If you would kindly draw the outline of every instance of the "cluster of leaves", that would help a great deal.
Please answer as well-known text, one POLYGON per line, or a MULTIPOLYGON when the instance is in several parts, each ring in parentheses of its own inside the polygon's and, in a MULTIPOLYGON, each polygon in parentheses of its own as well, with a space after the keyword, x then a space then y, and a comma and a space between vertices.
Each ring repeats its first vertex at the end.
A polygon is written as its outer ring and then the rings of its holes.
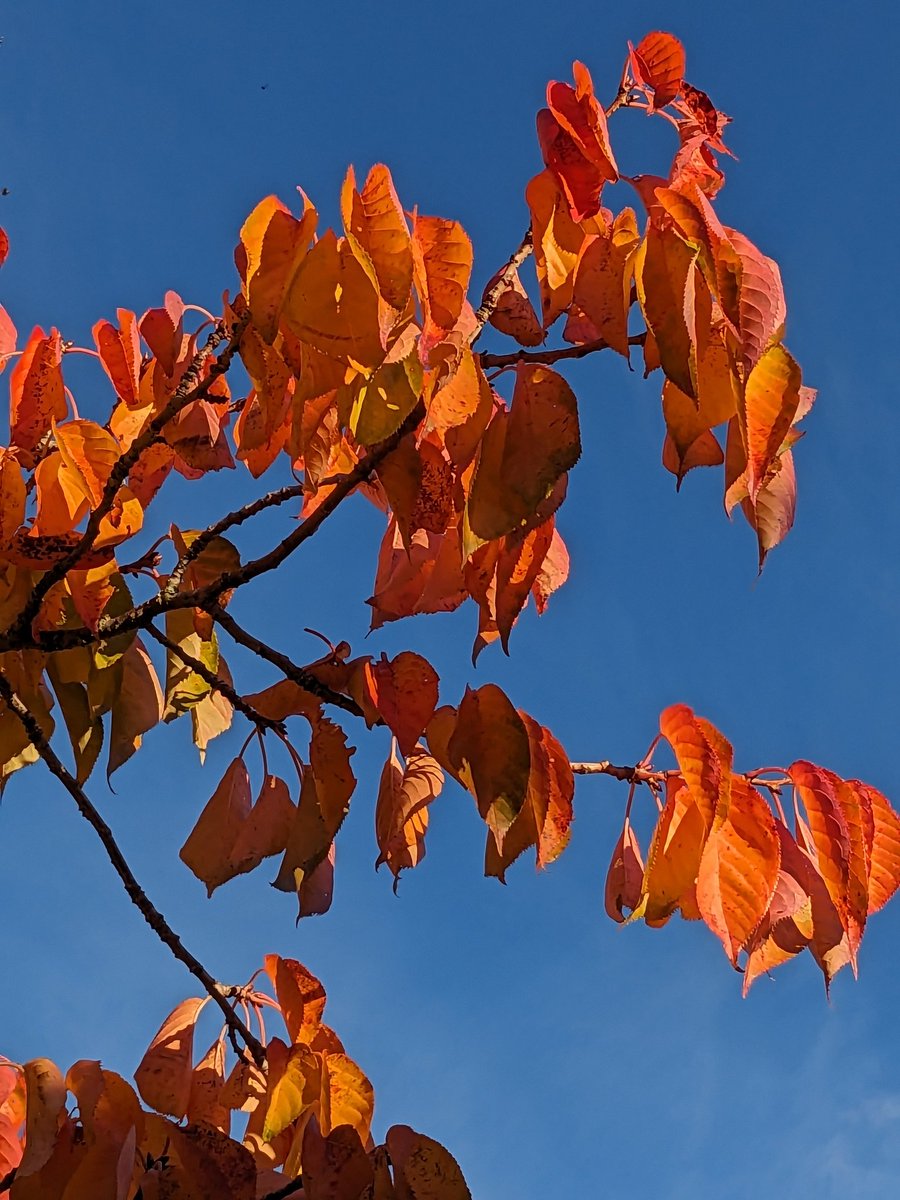
POLYGON ((731 964, 744 972, 744 994, 757 977, 808 949, 824 974, 826 989, 837 972, 849 963, 856 975, 859 949, 868 915, 880 910, 900 885, 900 819, 885 796, 860 780, 844 780, 828 769, 800 760, 785 768, 762 768, 744 775, 733 772, 733 749, 718 729, 683 705, 674 705, 661 714, 659 735, 671 745, 679 770, 655 774, 646 762, 635 775, 663 794, 645 865, 630 818, 631 796, 606 881, 606 912, 618 922, 642 919, 651 927, 663 926, 677 910, 687 920, 703 920, 721 941, 731 964), (793 793, 794 831, 789 829, 779 794, 788 786, 793 793))
MULTIPOLYGON (((603 110, 585 65, 575 63, 573 84, 552 81, 537 126, 544 169, 526 186, 529 230, 475 307, 469 298, 474 250, 459 222, 404 210, 386 166, 374 166, 360 187, 351 168, 341 189, 341 231, 318 232, 318 212, 302 192, 298 214, 271 196, 243 223, 235 256, 240 285, 216 317, 168 292, 161 307, 96 322, 91 350, 36 327, 20 347, 12 319, 0 308, 0 368, 10 361, 10 439, 0 453, 0 780, 42 758, 96 829, 133 902, 224 1012, 229 1036, 247 1046, 226 1078, 224 1034, 195 1068, 192 1031, 204 999, 189 999, 168 1018, 137 1072, 138 1091, 158 1115, 144 1113, 127 1083, 93 1063, 77 1063, 66 1078, 44 1060, 0 1069, 0 1146, 16 1200, 31 1196, 251 1196, 272 1169, 314 1199, 456 1200, 469 1194, 447 1151, 403 1126, 389 1131, 385 1148, 370 1143, 371 1088, 321 1018, 322 988, 300 965, 270 955, 266 968, 277 996, 218 984, 183 946, 140 888, 84 789, 106 744, 108 774, 123 766, 157 725, 188 715, 200 756, 240 711, 252 728, 180 851, 208 892, 279 854, 276 886, 297 896, 301 915, 327 911, 333 890, 334 842, 356 788, 346 731, 326 711, 388 728, 393 740, 374 803, 378 859, 395 877, 423 859, 430 807, 449 775, 471 793, 487 829, 485 872, 498 878, 531 847, 540 868, 560 856, 570 836, 575 773, 556 737, 490 684, 467 691, 457 707, 440 703, 438 674, 420 654, 352 658, 346 642, 304 667, 242 628, 227 609, 233 591, 280 567, 357 490, 386 515, 370 604, 373 628, 414 614, 449 612, 471 598, 479 611, 473 658, 497 640, 507 653, 512 629, 530 599, 540 614, 568 574, 568 554, 555 522, 582 447, 577 400, 556 364, 608 349, 663 373, 664 465, 680 482, 694 466, 725 464, 725 509, 740 508, 756 532, 760 563, 792 526, 796 490, 792 450, 814 397, 783 342, 786 307, 777 266, 716 214, 727 118, 685 78, 684 48, 671 34, 652 33, 629 51, 615 100, 603 110), (174 473, 190 481, 241 464, 256 481, 280 463, 291 479, 198 531, 172 526, 162 540, 135 548, 148 509, 174 473), (635 107, 672 124, 678 144, 667 176, 621 176, 609 136, 608 116, 635 107), (79 351, 96 357, 115 393, 105 422, 81 417, 63 375, 66 356, 79 351), (295 502, 300 518, 268 552, 247 560, 228 536, 260 513, 295 502), (218 645, 223 633, 279 670, 279 681, 249 696, 237 687, 218 645), (647 218, 603 206, 604 188, 621 179, 632 185, 647 218), (268 766, 267 737, 283 744, 298 792, 268 766), (474 348, 488 324, 518 344, 508 354, 474 348), (280 1008, 290 1040, 265 1040, 262 1009, 280 1008), (255 735, 264 770, 256 800, 244 757, 255 735), (55 752, 54 707, 65 723, 73 770, 55 752), (243 1145, 229 1137, 232 1110, 249 1113, 243 1145), (535 306, 518 272, 529 256, 535 266, 535 306), (259 1021, 259 1050, 238 1012, 259 1021), (248 380, 238 389, 229 373, 238 358, 248 380), (298 748, 286 722, 296 718, 306 732, 298 748), (551 328, 563 318, 560 346, 547 345, 551 328)), ((900 873, 900 824, 881 793, 802 762, 769 779, 734 774, 729 743, 711 726, 680 706, 664 712, 662 728, 680 769, 600 768, 666 795, 644 868, 628 814, 607 885, 610 915, 661 925, 676 909, 711 926, 734 964, 746 953, 746 982, 808 945, 827 977, 856 958, 867 914, 888 900, 900 873), (789 835, 777 796, 789 782, 807 811, 789 835)))
POLYGON ((273 1035, 266 1044, 265 1071, 243 1050, 227 1073, 226 1027, 195 1065, 193 1051, 196 1024, 210 997, 186 999, 166 1018, 134 1074, 139 1094, 152 1111, 144 1110, 130 1084, 95 1061, 79 1060, 64 1076, 49 1059, 35 1059, 19 1067, 0 1059, 0 1180, 14 1170, 10 1200, 98 1197, 120 1200, 183 1197, 193 1200, 243 1200, 300 1194, 308 1200, 471 1200, 461 1172, 448 1150, 405 1125, 389 1128, 384 1144, 375 1146, 370 1133, 374 1104, 372 1085, 322 1018, 326 997, 321 983, 297 961, 268 954, 263 968, 276 996, 258 990, 254 980, 235 991, 247 1014, 252 1012, 265 1040, 264 1009, 274 1010, 283 1020, 288 1041, 273 1035), (233 1117, 244 1115, 245 1123, 240 1142, 231 1136, 233 1117))

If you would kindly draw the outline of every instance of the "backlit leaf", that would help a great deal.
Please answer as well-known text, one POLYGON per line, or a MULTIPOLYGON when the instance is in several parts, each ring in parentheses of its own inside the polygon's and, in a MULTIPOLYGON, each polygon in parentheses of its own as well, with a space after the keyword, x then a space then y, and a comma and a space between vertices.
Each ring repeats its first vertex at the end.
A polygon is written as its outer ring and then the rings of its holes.
POLYGON ((471 1200, 471 1195, 457 1162, 443 1146, 425 1135, 417 1133, 408 1126, 394 1125, 387 1131, 386 1144, 394 1170, 394 1182, 397 1200, 471 1200))
POLYGON ((60 1071, 48 1058, 36 1058, 25 1063, 23 1069, 27 1101, 25 1124, 25 1150, 17 1170, 17 1177, 26 1177, 39 1171, 49 1160, 53 1151, 59 1125, 65 1112, 66 1086, 60 1071))
POLYGON ((419 655, 409 651, 403 651, 390 661, 383 653, 380 660, 373 663, 371 668, 375 703, 381 716, 397 738, 401 751, 406 758, 410 755, 434 712, 438 699, 439 680, 437 674, 428 662, 419 655))
POLYGON ((686 56, 682 43, 673 34, 657 31, 646 35, 634 49, 629 44, 631 68, 636 82, 653 90, 652 107, 658 109, 666 105, 678 95, 685 69, 686 56))
POLYGON ((223 777, 180 851, 179 857, 206 886, 208 896, 236 873, 232 867, 232 851, 251 810, 251 795, 249 774, 242 759, 236 758, 230 763, 223 777))
POLYGON ((385 862, 394 876, 395 891, 401 870, 415 867, 425 857, 425 837, 429 820, 428 807, 442 790, 444 775, 437 761, 421 747, 417 747, 406 756, 406 765, 401 764, 393 750, 382 771, 375 813, 375 829, 379 853, 375 869, 385 862))
POLYGON ((194 1028, 200 1012, 208 1001, 208 997, 183 1000, 168 1016, 151 1042, 134 1075, 141 1097, 152 1109, 179 1119, 185 1115, 190 1100, 194 1028))

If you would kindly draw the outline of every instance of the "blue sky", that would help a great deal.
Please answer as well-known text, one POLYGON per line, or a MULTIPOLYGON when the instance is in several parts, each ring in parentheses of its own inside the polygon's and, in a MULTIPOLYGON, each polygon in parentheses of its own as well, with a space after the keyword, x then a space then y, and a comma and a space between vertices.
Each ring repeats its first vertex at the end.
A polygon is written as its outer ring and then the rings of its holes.
MULTIPOLYGON (((572 757, 636 761, 652 738, 660 708, 680 699, 710 718, 734 741, 739 768, 806 757, 900 796, 896 748, 900 713, 898 415, 897 242, 890 219, 898 181, 895 98, 880 47, 895 45, 900 26, 894 6, 674 3, 361 4, 120 4, 34 0, 2 13, 0 221, 13 241, 0 293, 21 332, 40 322, 85 345, 97 318, 157 304, 167 287, 211 308, 235 281, 231 252, 245 214, 262 195, 304 187, 330 224, 346 166, 388 162, 405 205, 461 220, 475 243, 477 289, 516 246, 526 223, 523 184, 541 167, 532 125, 547 79, 567 77, 573 57, 587 61, 602 95, 614 93, 627 38, 669 28, 686 42, 689 78, 735 118, 720 214, 781 263, 788 299, 788 342, 820 396, 797 455, 800 497, 796 528, 756 582, 753 534, 723 517, 719 472, 692 473, 679 496, 661 465, 659 384, 629 374, 620 361, 576 363, 567 374, 580 400, 585 448, 559 523, 573 555, 572 579, 540 622, 527 612, 513 634, 509 661, 494 647, 468 669, 474 612, 414 620, 364 639, 381 519, 358 499, 286 574, 260 580, 234 611, 299 662, 319 654, 304 625, 376 653, 410 647, 432 658, 451 703, 467 683, 497 682, 559 736, 572 757)), ((269 889, 265 869, 222 888, 210 902, 176 853, 244 734, 239 721, 199 768, 183 725, 155 732, 109 793, 100 774, 90 788, 145 884, 187 943, 220 979, 243 981, 270 950, 301 958, 329 989, 329 1018, 376 1086, 376 1132, 403 1121, 440 1139, 458 1156, 476 1197, 629 1194, 632 1198, 891 1197, 900 1171, 899 974, 892 957, 900 934, 900 903, 871 922, 858 983, 842 973, 828 1005, 812 961, 791 963, 740 1000, 740 982, 707 930, 675 921, 661 931, 614 928, 602 913, 602 882, 626 795, 608 779, 579 782, 572 847, 544 876, 519 863, 505 888, 480 878, 484 836, 469 799, 450 787, 434 808, 426 861, 392 896, 387 875, 374 875, 373 808, 385 738, 357 737, 357 796, 340 840, 334 909, 295 928, 292 899, 269 889)), ((0 807, 5 903, 0 959, 13 965, 0 995, 0 1048, 15 1059, 96 1057, 129 1076, 166 1011, 191 991, 191 980, 146 930, 70 802, 37 767, 10 785, 0 807)), ((614 122, 614 145, 627 170, 655 170, 666 162, 662 129, 629 112, 614 122)), ((159 519, 205 524, 252 481, 243 476, 178 490, 159 519)), ((69 373, 83 415, 104 417, 105 383, 85 359, 69 373)), ((245 691, 274 677, 225 649, 245 691)), ((268 545, 286 525, 275 518, 243 545, 268 545)))

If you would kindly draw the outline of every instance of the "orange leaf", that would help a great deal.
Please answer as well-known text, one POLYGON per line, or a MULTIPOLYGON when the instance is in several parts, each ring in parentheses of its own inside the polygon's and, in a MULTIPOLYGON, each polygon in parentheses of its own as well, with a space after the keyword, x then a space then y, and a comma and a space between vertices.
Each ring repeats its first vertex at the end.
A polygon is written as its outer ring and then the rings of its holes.
POLYGON ((120 454, 118 444, 111 434, 95 423, 87 420, 75 420, 61 424, 55 424, 53 428, 58 449, 66 466, 72 473, 85 497, 93 507, 98 507, 110 474, 120 454))
POLYGON ((634 911, 642 901, 644 866, 638 841, 627 817, 618 841, 614 850, 606 878, 605 893, 605 908, 610 918, 619 923, 624 922, 626 918, 624 910, 634 911))
POLYGON ((801 375, 800 368, 790 354, 780 345, 774 345, 765 352, 753 368, 747 380, 742 415, 745 426, 748 463, 748 488, 751 500, 755 500, 796 416, 800 397, 801 375))
POLYGON ((885 796, 878 790, 868 785, 862 784, 869 796, 874 822, 874 835, 870 855, 869 894, 869 913, 877 912, 885 905, 900 885, 900 819, 885 796))
POLYGON ((228 1135, 230 1128, 230 1110, 222 1101, 222 1094, 225 1083, 225 1047, 223 1038, 218 1038, 193 1070, 191 1077, 190 1095, 186 1115, 191 1124, 204 1123, 215 1127, 228 1135))
POLYGON ((31 529, 35 536, 50 536, 68 533, 76 527, 88 510, 89 503, 77 474, 66 464, 58 451, 54 451, 39 463, 34 473, 37 501, 35 520, 31 529))
POLYGON ((113 702, 107 775, 109 776, 131 757, 141 745, 143 736, 162 720, 164 707, 163 695, 154 667, 140 639, 136 636, 121 658, 122 670, 120 682, 113 702))
POLYGON ((709 290, 695 270, 696 253, 670 228, 650 225, 635 258, 635 280, 638 297, 645 320, 654 337, 662 367, 667 377, 692 399, 697 397, 696 360, 703 347, 702 342, 698 348, 695 326, 697 301, 702 299, 705 306, 704 315, 700 322, 700 334, 708 337, 709 321, 709 290))
POLYGON ((182 350, 184 305, 180 296, 172 290, 165 292, 163 307, 147 310, 141 318, 139 324, 140 332, 167 377, 173 375, 182 350))
POLYGON ((298 220, 276 196, 269 196, 259 202, 242 226, 240 237, 240 248, 243 253, 243 276, 247 301, 253 324, 269 345, 275 340, 280 313, 285 296, 306 254, 317 224, 317 212, 304 196, 304 212, 298 220))
POLYGON ((610 146, 605 114, 595 97, 591 78, 587 68, 581 62, 574 62, 573 70, 576 87, 560 82, 551 82, 547 89, 547 108, 540 111, 537 118, 538 136, 545 164, 557 177, 566 195, 572 219, 576 222, 595 215, 600 209, 600 193, 604 183, 618 179, 618 171, 610 146))
POLYGON ((282 319, 296 336, 326 355, 345 358, 365 368, 378 366, 384 358, 384 348, 379 328, 378 293, 347 242, 328 230, 304 258, 287 291, 283 308, 282 319))
POLYGON ((652 109, 659 109, 675 99, 680 90, 686 62, 684 47, 677 37, 669 33, 656 31, 646 35, 636 47, 629 46, 631 69, 636 82, 653 90, 652 109))
POLYGON ((0 548, 8 545, 24 521, 26 497, 25 483, 19 463, 8 451, 0 448, 0 548))
POLYGON ((419 655, 405 650, 389 661, 385 654, 371 666, 374 701, 382 718, 396 736, 402 753, 406 758, 410 755, 437 706, 439 683, 437 674, 428 662, 419 655))
POLYGON ((394 750, 382 770, 375 813, 376 838, 380 852, 376 864, 376 869, 385 862, 393 874, 395 893, 401 869, 416 867, 425 855, 425 835, 429 821, 428 807, 442 789, 444 776, 437 761, 420 746, 408 753, 405 768, 400 762, 394 750))
POLYGON ((229 856, 230 869, 234 875, 248 872, 254 869, 266 858, 284 851, 296 809, 291 799, 287 784, 279 777, 266 774, 256 801, 239 830, 229 856))
MULTIPOLYGON (((630 306, 631 262, 633 249, 638 240, 636 227, 632 241, 616 238, 614 225, 608 236, 599 235, 586 241, 580 253, 575 273, 572 299, 563 336, 566 341, 581 344, 602 338, 612 349, 629 358, 628 319, 630 306)), ((616 226, 627 213, 634 221, 634 213, 629 209, 616 218, 616 226)))
POLYGON ((503 546, 497 560, 496 593, 496 622, 504 652, 508 654, 508 643, 512 628, 530 593, 537 582, 553 541, 555 530, 555 518, 551 518, 535 528, 522 533, 517 531, 509 534, 503 539, 503 546))
POLYGON ((407 307, 410 298, 413 274, 413 260, 409 230, 388 167, 378 163, 370 170, 361 194, 357 189, 352 166, 348 171, 341 195, 341 211, 348 242, 377 289, 381 303, 379 321, 383 337, 387 337, 407 307))
POLYGON ((179 1119, 185 1116, 190 1101, 194 1029, 200 1012, 208 1000, 209 996, 202 998, 190 998, 181 1002, 168 1016, 153 1039, 134 1074, 135 1081, 142 1098, 152 1109, 179 1119))
POLYGON ((809 887, 811 865, 781 821, 775 821, 775 830, 780 846, 780 866, 775 888, 768 912, 747 946, 748 956, 745 966, 743 993, 745 997, 753 982, 760 974, 768 972, 802 952, 810 943, 813 936, 813 913, 809 887))
POLYGON ((542 615, 546 609, 550 596, 566 582, 569 572, 569 555, 563 539, 556 528, 554 528, 552 540, 532 589, 538 614, 542 615))
POLYGON ((560 479, 579 460, 581 448, 577 403, 574 394, 564 379, 551 369, 539 364, 518 365, 511 408, 497 413, 486 432, 467 507, 468 520, 473 533, 480 539, 489 540, 510 532, 534 515, 560 479))
POLYGON ((471 1195, 458 1164, 451 1154, 442 1145, 425 1135, 417 1133, 409 1126, 395 1125, 388 1130, 386 1137, 387 1150, 394 1168, 394 1184, 397 1200, 471 1200, 471 1195))
POLYGON ((117 315, 120 325, 118 329, 108 321, 102 320, 95 324, 92 331, 103 368, 111 381, 118 397, 130 408, 141 405, 140 388, 140 370, 142 362, 140 336, 136 315, 129 310, 117 309, 117 315))
POLYGON ((696 716, 687 705, 679 704, 665 709, 660 718, 660 730, 673 749, 682 775, 708 829, 725 819, 727 812, 731 765, 731 747, 718 731, 696 716))
POLYGON ((236 758, 231 762, 213 795, 204 808, 194 827, 180 851, 180 858, 206 886, 208 895, 234 875, 231 858, 232 850, 251 809, 251 798, 249 774, 242 759, 236 758))
POLYGON ((524 722, 500 688, 492 684, 487 684, 474 691, 468 687, 459 708, 456 725, 449 742, 447 752, 455 773, 476 800, 479 812, 488 825, 501 851, 504 837, 525 802, 531 769, 531 754, 528 733, 524 722))
POLYGON ((411 537, 408 550, 404 545, 396 520, 392 520, 387 529, 380 550, 373 596, 366 601, 372 608, 372 630, 386 623, 419 613, 449 612, 459 607, 468 594, 462 570, 458 529, 452 528, 440 536, 419 528, 411 537))
POLYGON ((696 880, 708 831, 703 813, 688 789, 677 780, 670 780, 669 796, 655 828, 648 854, 643 883, 643 897, 633 916, 641 916, 654 927, 664 924, 677 909, 683 895, 691 889, 696 880))
MULTIPOLYGON (((506 274, 503 288, 497 296, 489 320, 492 325, 502 333, 515 338, 522 346, 533 347, 542 344, 545 339, 545 333, 519 276, 518 270, 506 274)), ((500 269, 485 287, 485 296, 489 295, 504 269, 500 269)))
POLYGON ((781 860, 781 850, 774 819, 762 796, 739 775, 731 779, 731 796, 726 819, 710 835, 703 851, 697 879, 697 902, 702 917, 711 930, 719 937, 732 964, 736 966, 738 953, 756 931, 768 910, 775 891, 781 860))
POLYGON ((326 1002, 325 990, 317 978, 296 960, 270 954, 265 956, 264 963, 266 972, 273 984, 285 1024, 292 1042, 309 1042, 319 1027, 326 1002))
POLYGON ((38 1058, 25 1063, 23 1069, 27 1103, 25 1121, 25 1149, 17 1170, 17 1178, 24 1178, 39 1171, 49 1160, 53 1152, 61 1119, 65 1114, 66 1086, 60 1071, 48 1058, 38 1058))
POLYGON ((767 477, 761 485, 754 502, 747 498, 742 501, 742 510, 752 528, 756 531, 759 551, 759 567, 761 571, 768 553, 783 540, 792 527, 796 508, 796 475, 791 450, 786 450, 772 463, 767 477))
POLYGON ((45 335, 43 329, 35 327, 10 374, 10 437, 12 445, 25 452, 21 460, 26 467, 34 464, 31 453, 50 431, 53 420, 61 420, 68 414, 61 367, 62 355, 62 341, 58 330, 52 329, 49 335, 45 335))
POLYGON ((435 217, 421 217, 414 213, 412 244, 415 286, 422 308, 424 321, 419 342, 419 352, 424 366, 429 366, 433 349, 445 340, 463 316, 473 261, 472 244, 459 222, 435 217))
POLYGON ((307 1200, 339 1200, 343 1197, 359 1199, 374 1182, 374 1170, 359 1133, 347 1124, 332 1129, 326 1137, 321 1134, 318 1121, 313 1117, 303 1131, 302 1160, 303 1192, 307 1200))
POLYGON ((586 236, 585 231, 571 218, 568 203, 552 171, 545 170, 530 181, 526 188, 526 201, 530 210, 535 266, 540 292, 542 320, 545 331, 568 308, 572 300, 575 273, 580 252, 586 236))
POLYGON ((12 1169, 17 1167, 22 1158, 26 1106, 25 1079, 21 1068, 12 1066, 4 1062, 0 1062, 0 1179, 4 1178, 12 1169))
POLYGON ((835 785, 837 776, 804 760, 799 760, 787 768, 787 773, 795 787, 806 811, 819 871, 845 930, 848 922, 848 894, 851 848, 848 828, 835 785))
POLYGON ((530 754, 530 767, 525 802, 506 834, 500 848, 492 831, 488 833, 485 857, 485 875, 496 877, 505 884, 505 871, 530 846, 536 846, 536 869, 542 869, 558 858, 568 844, 573 814, 574 777, 565 751, 552 733, 525 713, 519 711, 528 735, 530 754))

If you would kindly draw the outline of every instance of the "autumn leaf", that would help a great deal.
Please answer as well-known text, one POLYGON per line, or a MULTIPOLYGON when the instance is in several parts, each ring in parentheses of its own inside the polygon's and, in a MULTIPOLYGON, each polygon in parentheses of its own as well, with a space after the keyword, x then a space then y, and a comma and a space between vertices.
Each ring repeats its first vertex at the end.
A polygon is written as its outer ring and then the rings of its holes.
POLYGON ((553 172, 546 170, 530 181, 526 188, 526 201, 530 211, 535 265, 540 293, 543 329, 548 329, 569 306, 572 300, 575 273, 581 249, 587 235, 581 227, 570 215, 568 203, 553 172))
POLYGON ((753 368, 747 380, 742 413, 746 434, 748 473, 748 488, 751 500, 755 500, 795 418, 800 398, 801 372, 794 359, 782 346, 776 345, 767 350, 753 368))
POLYGON ((871 803, 873 819, 873 841, 870 853, 869 888, 869 914, 877 912, 886 904, 900 885, 900 819, 888 800, 880 791, 866 784, 861 784, 868 794, 871 803))
POLYGON ((139 326, 141 335, 158 361, 166 376, 170 377, 174 375, 175 369, 181 355, 184 330, 184 304, 181 298, 176 292, 170 290, 165 293, 163 306, 147 310, 140 319, 139 326))
POLYGON ((34 453, 42 439, 49 433, 53 420, 61 420, 68 414, 61 367, 62 357, 62 340, 58 330, 52 329, 49 335, 45 335, 43 329, 35 327, 13 368, 10 377, 10 443, 23 452, 22 460, 25 465, 31 466, 35 463, 34 453))
POLYGON ((704 847, 697 878, 697 901, 700 912, 709 928, 719 937, 732 964, 736 966, 739 952, 759 926, 769 908, 775 889, 781 862, 781 850, 774 819, 761 795, 740 776, 733 775, 731 780, 730 801, 725 821, 712 831, 704 847))
POLYGON ((240 232, 244 286, 252 322, 264 340, 271 345, 276 336, 279 318, 284 299, 305 256, 316 228, 317 216, 315 209, 305 198, 304 211, 300 219, 296 218, 278 198, 270 195, 261 201, 248 216, 240 232))
POLYGON ((352 166, 348 171, 341 194, 341 212, 348 243, 378 291, 379 299, 379 325, 385 342, 407 308, 410 300, 413 276, 413 259, 410 234, 388 167, 378 163, 370 171, 361 192, 357 190, 352 166))
POLYGON ((94 325, 92 332, 102 366, 112 383, 118 397, 131 409, 141 404, 140 387, 140 371, 142 363, 140 335, 136 314, 128 310, 119 308, 117 312, 119 327, 106 320, 100 320, 94 325))
POLYGON ((279 1006, 292 1042, 309 1042, 320 1025, 326 1002, 325 991, 320 981, 297 960, 270 954, 265 956, 264 967, 275 988, 279 1006))
POLYGON ((471 1195, 458 1164, 451 1154, 439 1143, 425 1135, 417 1133, 409 1126, 395 1125, 387 1131, 386 1144, 394 1170, 394 1183, 398 1200, 471 1200, 471 1195))
POLYGON ((523 363, 518 366, 511 408, 497 413, 486 432, 467 507, 467 518, 473 532, 478 538, 489 540, 510 532, 533 516, 565 472, 575 465, 582 452, 576 399, 567 383, 555 371, 541 365, 523 363))
POLYGON ((418 654, 404 650, 390 661, 385 654, 371 666, 374 702, 381 716, 397 738, 401 752, 406 758, 410 755, 437 706, 439 683, 437 674, 428 662, 418 654))
POLYGON ((375 868, 386 862, 394 877, 394 889, 396 893, 400 870, 417 866, 425 856, 425 837, 429 820, 428 807, 441 791, 445 779, 439 763, 421 747, 415 747, 406 757, 405 767, 400 761, 394 748, 382 771, 375 813, 375 827, 379 853, 375 868))
POLYGON ((419 344, 419 352, 424 366, 430 366, 432 351, 446 340, 464 314, 473 261, 472 244, 459 222, 445 219, 414 214, 412 231, 413 277, 424 318, 419 344))
POLYGON ((342 1196, 360 1198, 369 1186, 374 1184, 374 1168, 366 1152, 360 1134, 350 1125, 338 1125, 324 1137, 314 1116, 306 1126, 303 1133, 302 1158, 303 1191, 308 1200, 339 1200, 342 1196))
POLYGON ((177 1119, 184 1117, 190 1101, 194 1028, 199 1015, 210 997, 185 999, 170 1013, 151 1042, 134 1074, 135 1081, 141 1096, 150 1107, 177 1119))
POLYGON ((0 449, 0 548, 8 546, 24 521, 26 501, 26 487, 21 468, 15 458, 6 449, 0 449))
POLYGON ((721 822, 727 814, 731 764, 731 747, 719 732, 699 718, 685 705, 674 705, 664 710, 660 718, 660 731, 672 747, 686 785, 699 810, 708 829, 721 822))
POLYGON ((304 258, 287 290, 281 318, 296 336, 324 354, 348 359, 364 368, 378 366, 383 359, 385 350, 379 327, 378 292, 347 242, 328 230, 304 258))
POLYGON ((689 789, 678 780, 670 780, 669 794, 653 834, 647 857, 640 903, 633 913, 633 918, 642 917, 650 925, 656 927, 667 922, 696 880, 708 832, 704 815, 689 789))
POLYGON ((474 691, 468 688, 459 707, 457 721, 447 748, 447 756, 452 770, 474 797, 481 815, 488 825, 501 851, 504 837, 525 802, 531 767, 531 754, 528 733, 524 722, 500 688, 492 684, 487 684, 474 691))
POLYGON ((218 887, 236 874, 232 864, 232 851, 251 810, 251 797, 249 773, 242 759, 237 757, 229 765, 223 777, 179 853, 180 858, 206 887, 208 896, 218 887))
POLYGON ((605 894, 605 906, 608 916, 619 924, 626 920, 625 908, 633 912, 641 901, 643 889, 644 866, 638 842, 629 819, 626 818, 619 838, 614 849, 606 877, 605 894))
POLYGON ((502 269, 485 286, 485 296, 490 296, 503 273, 504 282, 501 290, 497 294, 489 320, 498 331, 514 338, 523 346, 534 347, 544 343, 545 333, 520 278, 518 271, 502 269))
POLYGON ((662 32, 654 32, 645 36, 636 47, 629 46, 631 70, 636 82, 643 87, 650 88, 653 93, 651 101, 653 110, 661 108, 675 99, 680 90, 685 68, 686 58, 683 45, 674 35, 662 32))
POLYGON ((56 1141, 58 1127, 65 1110, 66 1086, 60 1071, 48 1058, 36 1058, 25 1063, 23 1069, 27 1102, 25 1118, 25 1150, 17 1169, 17 1177, 26 1177, 39 1171, 50 1159, 56 1141))

